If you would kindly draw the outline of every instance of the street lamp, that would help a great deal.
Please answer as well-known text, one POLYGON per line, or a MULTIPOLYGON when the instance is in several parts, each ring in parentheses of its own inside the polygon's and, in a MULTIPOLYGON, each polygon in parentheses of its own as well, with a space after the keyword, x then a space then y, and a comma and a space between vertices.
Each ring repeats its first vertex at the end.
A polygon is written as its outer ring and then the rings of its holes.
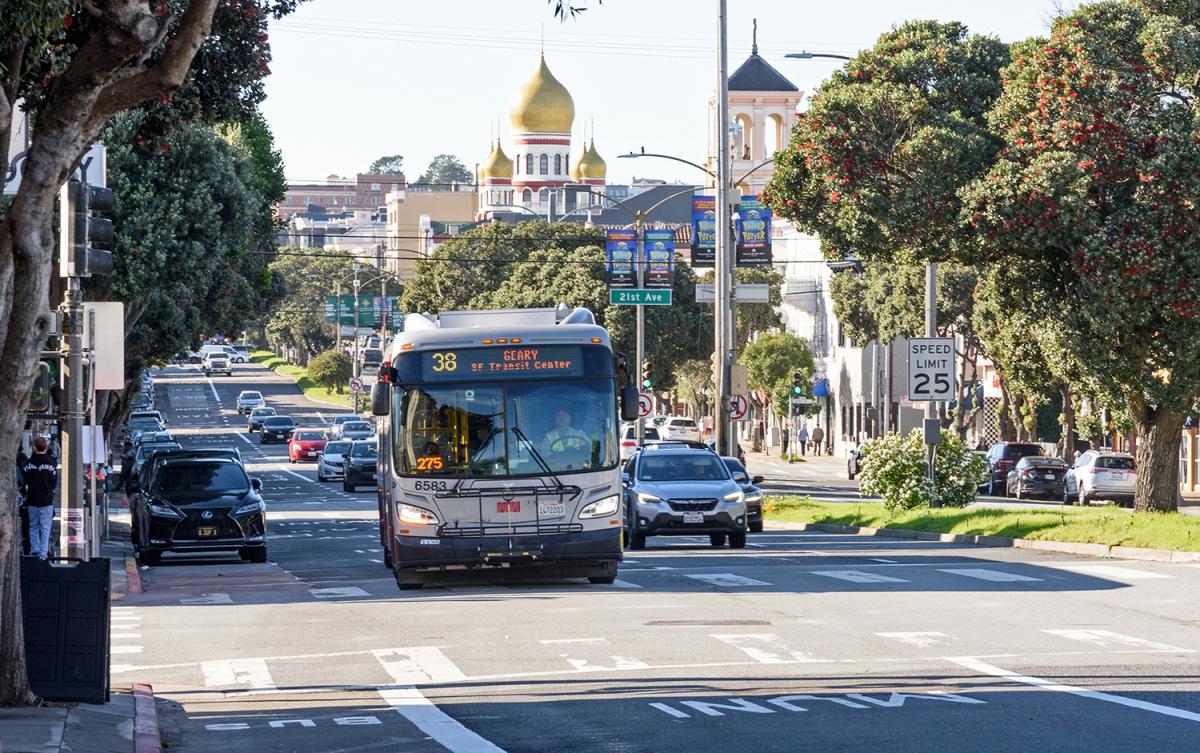
POLYGON ((785 58, 804 59, 825 58, 849 61, 853 59, 852 57, 837 54, 827 53, 818 53, 806 51, 802 51, 797 53, 789 53, 784 55, 785 58))

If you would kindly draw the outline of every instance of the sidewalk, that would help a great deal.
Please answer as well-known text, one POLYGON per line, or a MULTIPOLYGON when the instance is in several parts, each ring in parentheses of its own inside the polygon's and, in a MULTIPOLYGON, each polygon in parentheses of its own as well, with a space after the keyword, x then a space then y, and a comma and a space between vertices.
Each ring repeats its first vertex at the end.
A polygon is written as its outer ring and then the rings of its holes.
POLYGON ((837 456, 821 455, 822 456, 809 455, 804 457, 804 462, 789 463, 778 455, 778 448, 772 448, 772 455, 759 452, 746 452, 746 463, 752 475, 769 475, 782 476, 790 479, 824 481, 847 480, 846 458, 837 456))

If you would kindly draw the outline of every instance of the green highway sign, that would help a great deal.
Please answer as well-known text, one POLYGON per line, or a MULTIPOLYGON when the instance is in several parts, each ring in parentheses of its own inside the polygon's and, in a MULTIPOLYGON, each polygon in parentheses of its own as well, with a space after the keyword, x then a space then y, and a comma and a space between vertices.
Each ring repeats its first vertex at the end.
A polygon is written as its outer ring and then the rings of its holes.
POLYGON ((610 294, 610 304, 621 305, 672 305, 672 289, 611 289, 610 294))

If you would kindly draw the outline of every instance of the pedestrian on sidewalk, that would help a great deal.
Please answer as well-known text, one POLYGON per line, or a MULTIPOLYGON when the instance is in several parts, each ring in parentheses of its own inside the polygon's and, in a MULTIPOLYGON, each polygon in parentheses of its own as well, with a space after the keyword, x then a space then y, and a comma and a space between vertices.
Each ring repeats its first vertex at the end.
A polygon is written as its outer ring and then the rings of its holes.
POLYGON ((819 425, 812 430, 811 437, 814 454, 819 455, 823 454, 823 447, 824 431, 819 425))
POLYGON ((788 456, 789 439, 790 431, 786 426, 782 431, 781 446, 781 456, 785 458, 788 456))
POLYGON ((799 454, 803 457, 806 453, 806 446, 809 440, 809 434, 806 426, 801 426, 797 432, 796 445, 799 450, 799 454))
POLYGON ((29 526, 29 512, 22 490, 24 486, 24 479, 23 468, 28 459, 23 450, 18 450, 15 469, 16 499, 19 511, 20 525, 20 539, 22 555, 28 556, 30 551, 29 526))
POLYGON ((22 469, 24 483, 21 491, 25 496, 29 519, 30 554, 44 560, 48 557, 54 513, 55 490, 57 485, 57 466, 47 451, 49 443, 45 437, 39 436, 34 441, 34 451, 22 469))

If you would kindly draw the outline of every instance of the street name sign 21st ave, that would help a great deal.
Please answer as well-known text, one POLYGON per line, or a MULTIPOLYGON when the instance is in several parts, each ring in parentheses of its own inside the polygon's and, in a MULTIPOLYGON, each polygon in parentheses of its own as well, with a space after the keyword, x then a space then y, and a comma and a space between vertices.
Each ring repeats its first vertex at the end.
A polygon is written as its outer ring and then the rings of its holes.
POLYGON ((951 401, 955 399, 955 350, 953 338, 922 337, 908 339, 908 399, 914 401, 951 401))
POLYGON ((672 290, 668 289, 611 289, 610 294, 610 304, 617 305, 672 305, 672 290))

